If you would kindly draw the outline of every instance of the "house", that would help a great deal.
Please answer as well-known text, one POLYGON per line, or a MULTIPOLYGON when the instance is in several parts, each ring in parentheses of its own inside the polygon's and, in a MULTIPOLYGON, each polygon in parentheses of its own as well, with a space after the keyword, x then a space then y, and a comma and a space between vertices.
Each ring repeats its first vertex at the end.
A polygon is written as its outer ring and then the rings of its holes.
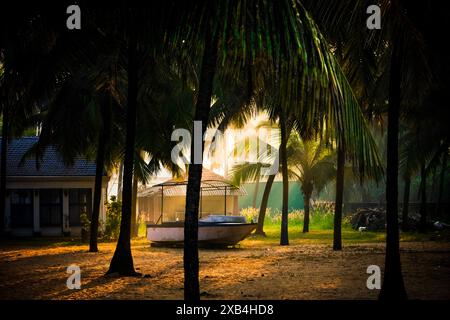
MULTIPOLYGON (((187 175, 185 174, 178 178, 173 178, 150 187, 141 189, 138 193, 138 211, 140 218, 149 223, 154 223, 176 221, 180 221, 184 220, 186 197, 187 175)), ((199 211, 199 217, 204 217, 215 214, 222 215, 239 215, 239 197, 247 194, 244 188, 235 186, 223 177, 203 167, 200 196, 199 211)))
MULTIPOLYGON (((92 208, 96 164, 81 157, 74 159, 73 166, 65 166, 55 147, 50 146, 45 151, 42 159, 37 168, 35 159, 26 159, 21 161, 24 155, 37 141, 39 137, 25 137, 12 140, 8 145, 7 156, 6 185, 5 224, 5 231, 14 236, 26 236, 39 235, 46 236, 81 235, 81 216, 84 212, 90 219, 92 208)), ((106 194, 108 178, 104 173, 102 189, 102 199, 100 203, 104 204, 107 198, 106 194)), ((103 204, 100 209, 100 219, 105 220, 105 209, 103 204)))

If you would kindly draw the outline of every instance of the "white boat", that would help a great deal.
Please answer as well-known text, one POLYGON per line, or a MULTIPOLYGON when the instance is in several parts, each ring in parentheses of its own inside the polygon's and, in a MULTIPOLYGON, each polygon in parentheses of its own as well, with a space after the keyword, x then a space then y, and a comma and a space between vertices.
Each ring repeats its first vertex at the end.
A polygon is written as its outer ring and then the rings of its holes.
MULTIPOLYGON (((239 216, 211 215, 199 220, 198 237, 199 245, 208 246, 233 246, 247 237, 255 230, 257 223, 246 223, 245 217, 239 216)), ((168 222, 160 224, 147 224, 147 239, 157 245, 179 245, 183 243, 184 239, 184 222, 168 222)))

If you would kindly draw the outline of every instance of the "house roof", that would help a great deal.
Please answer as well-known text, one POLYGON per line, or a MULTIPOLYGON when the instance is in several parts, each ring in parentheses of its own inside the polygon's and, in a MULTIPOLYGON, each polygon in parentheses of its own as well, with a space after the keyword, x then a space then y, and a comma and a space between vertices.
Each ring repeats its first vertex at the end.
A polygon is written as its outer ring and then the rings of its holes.
MULTIPOLYGON (((202 177, 201 181, 202 183, 209 182, 215 182, 216 185, 231 186, 233 186, 233 184, 222 176, 217 174, 210 170, 203 167, 202 172, 202 177)), ((188 179, 188 175, 186 171, 184 174, 177 178, 177 177, 168 180, 164 182, 157 185, 158 186, 165 185, 163 186, 178 185, 182 185, 187 184, 188 179)))
MULTIPOLYGON (((80 177, 95 176, 96 167, 95 162, 86 159, 82 157, 75 158, 73 166, 66 166, 63 162, 55 147, 51 146, 46 148, 38 170, 35 159, 26 159, 22 164, 21 162, 23 155, 38 141, 38 137, 21 137, 23 138, 13 139, 8 143, 7 162, 7 177, 14 177, 49 176, 56 177, 60 176, 71 177, 80 177)), ((2 142, 0 138, 0 146, 2 142)))
MULTIPOLYGON (((222 176, 215 173, 210 170, 203 168, 202 174, 201 187, 202 196, 207 196, 226 195, 238 195, 247 195, 245 188, 236 186, 222 176)), ((149 197, 158 194, 159 196, 163 190, 165 196, 182 196, 186 195, 186 189, 188 177, 187 172, 180 177, 170 179, 164 182, 142 190, 138 193, 138 197, 149 197)))

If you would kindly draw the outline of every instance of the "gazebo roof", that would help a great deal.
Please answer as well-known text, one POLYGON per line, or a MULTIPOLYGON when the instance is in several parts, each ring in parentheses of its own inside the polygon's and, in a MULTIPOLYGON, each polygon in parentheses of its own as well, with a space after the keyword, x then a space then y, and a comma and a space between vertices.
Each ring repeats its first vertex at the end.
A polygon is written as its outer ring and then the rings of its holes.
MULTIPOLYGON (((202 196, 210 196, 229 195, 233 196, 235 195, 240 196, 248 194, 243 187, 236 186, 222 176, 215 173, 205 168, 204 167, 202 172, 201 189, 202 196)), ((138 197, 148 197, 156 194, 160 195, 163 191, 165 196, 182 196, 186 195, 186 188, 188 181, 187 172, 178 178, 173 178, 161 183, 152 186, 152 187, 142 190, 138 193, 138 197)))

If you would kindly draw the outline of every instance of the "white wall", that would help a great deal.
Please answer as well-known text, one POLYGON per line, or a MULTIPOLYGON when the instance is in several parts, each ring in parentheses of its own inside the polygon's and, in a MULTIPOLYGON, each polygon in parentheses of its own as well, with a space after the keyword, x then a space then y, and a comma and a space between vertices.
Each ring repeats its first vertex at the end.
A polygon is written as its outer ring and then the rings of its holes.
MULTIPOLYGON (((81 234, 81 227, 71 227, 69 224, 69 198, 66 189, 77 188, 88 188, 94 190, 94 177, 18 177, 16 178, 8 178, 6 186, 7 189, 33 189, 33 209, 34 213, 33 220, 33 228, 16 228, 12 229, 10 225, 11 218, 10 197, 7 195, 5 209, 5 224, 6 230, 11 232, 12 235, 21 236, 31 236, 34 234, 40 234, 44 236, 59 236, 66 232, 76 236, 81 234), (40 228, 39 199, 39 192, 34 191, 40 189, 63 189, 63 215, 62 228, 58 227, 50 227, 40 228)), ((107 191, 108 179, 104 176, 103 183, 100 213, 100 220, 104 222, 106 219, 106 210, 104 204, 107 199, 107 191)))

